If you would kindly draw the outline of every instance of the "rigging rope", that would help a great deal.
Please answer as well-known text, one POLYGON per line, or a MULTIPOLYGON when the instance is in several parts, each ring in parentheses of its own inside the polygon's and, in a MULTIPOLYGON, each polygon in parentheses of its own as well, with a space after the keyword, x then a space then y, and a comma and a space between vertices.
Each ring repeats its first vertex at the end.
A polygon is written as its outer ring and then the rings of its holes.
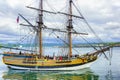
MULTIPOLYGON (((60 40, 66 44, 67 44, 68 47, 69 45, 69 44, 58 36, 54 33, 55 36, 60 40)), ((79 52, 77 50, 73 48, 73 50, 77 52, 78 54, 79 52)))
MULTIPOLYGON (((103 41, 95 32, 87 21, 82 14, 74 3, 75 2, 72 2, 74 6, 80 15, 81 16, 82 16, 84 21, 87 25, 88 27, 99 41, 103 43, 105 43, 103 41)), ((109 60, 107 56, 104 52, 103 50, 102 52, 104 55, 106 59, 110 61, 110 66, 111 64, 112 52, 110 50, 109 54, 109 58, 110 56, 109 60)), ((97 50, 95 47, 90 44, 87 40, 82 37, 84 40, 96 50, 97 50)), ((100 45, 99 47, 99 43, 98 46, 102 51, 102 47, 100 45)))
POLYGON ((97 50, 97 48, 88 42, 84 37, 80 36, 81 38, 87 42, 87 44, 88 44, 96 50, 97 50))
POLYGON ((82 14, 74 3, 75 2, 72 2, 74 6, 80 15, 81 16, 84 18, 85 19, 83 19, 85 23, 86 23, 89 28, 93 33, 96 37, 97 38, 99 38, 97 39, 103 43, 104 43, 102 40, 95 32, 89 24, 82 14))
POLYGON ((52 4, 48 4, 50 3, 46 0, 45 0, 47 5, 49 6, 49 9, 50 7, 52 11, 56 12, 55 7, 54 10, 52 6, 50 5, 52 4))
MULTIPOLYGON (((100 42, 104 43, 102 40, 95 32, 89 24, 82 14, 79 10, 74 3, 75 2, 72 2, 74 6, 80 15, 81 16, 82 16, 84 21, 92 32, 95 36, 100 42)), ((90 44, 87 40, 83 38, 86 42, 96 50, 97 50, 95 47, 90 44)), ((107 60, 107 57, 105 53, 104 54, 104 50, 103 53, 107 60)), ((102 48, 103 47, 99 46, 99 43, 98 46, 101 50, 102 48)))

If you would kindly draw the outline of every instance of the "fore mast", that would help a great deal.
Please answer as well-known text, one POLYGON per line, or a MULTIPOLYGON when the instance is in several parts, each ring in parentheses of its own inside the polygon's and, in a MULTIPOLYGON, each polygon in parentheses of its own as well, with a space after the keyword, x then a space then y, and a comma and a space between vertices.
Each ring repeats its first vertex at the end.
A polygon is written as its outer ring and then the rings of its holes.
POLYGON ((39 51, 40 57, 41 59, 43 54, 42 47, 42 32, 43 20, 43 0, 40 0, 39 5, 39 9, 40 9, 38 13, 39 15, 38 28, 39 28, 38 32, 39 40, 39 51))
POLYGON ((69 56, 67 57, 71 57, 72 55, 72 36, 71 32, 73 28, 72 21, 72 0, 69 0, 69 16, 67 29, 68 33, 68 38, 69 50, 69 56))

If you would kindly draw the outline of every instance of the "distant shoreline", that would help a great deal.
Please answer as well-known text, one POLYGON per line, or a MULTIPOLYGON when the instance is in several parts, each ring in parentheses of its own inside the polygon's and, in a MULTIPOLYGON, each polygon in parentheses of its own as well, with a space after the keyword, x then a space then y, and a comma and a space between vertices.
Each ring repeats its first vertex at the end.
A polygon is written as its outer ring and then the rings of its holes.
MULTIPOLYGON (((93 47, 91 46, 98 47, 103 47, 107 46, 120 47, 120 42, 116 43, 114 42, 110 42, 112 43, 88 43, 90 44, 82 43, 77 43, 73 44, 73 47, 93 47)), ((21 47, 19 46, 26 47, 33 47, 36 45, 32 44, 34 45, 28 44, 14 44, 10 43, 8 44, 0 44, 0 46, 13 47, 21 47)), ((48 47, 67 47, 67 45, 63 44, 59 43, 61 44, 53 43, 44 43, 43 46, 48 47)))

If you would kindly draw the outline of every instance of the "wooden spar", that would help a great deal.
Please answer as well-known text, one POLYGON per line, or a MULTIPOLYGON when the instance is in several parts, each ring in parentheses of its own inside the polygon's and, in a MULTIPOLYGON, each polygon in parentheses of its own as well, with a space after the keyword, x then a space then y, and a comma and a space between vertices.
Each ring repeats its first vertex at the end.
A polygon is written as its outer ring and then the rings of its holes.
MULTIPOLYGON (((39 37, 39 50, 40 58, 41 58, 43 54, 42 53, 42 32, 43 20, 43 11, 39 11, 39 23, 38 21, 39 31, 38 33, 39 37)), ((43 9, 43 0, 40 0, 40 3, 39 8, 42 9, 43 9)))
MULTIPOLYGON (((44 27, 41 28, 52 31, 60 32, 64 33, 68 33, 68 31, 60 29, 52 28, 50 28, 46 26, 43 24, 44 27)), ((33 26, 26 24, 21 23, 20 25, 29 27, 36 28, 38 32, 38 27, 39 26, 33 26)), ((88 35, 88 33, 82 33, 74 31, 71 31, 72 34, 84 35, 88 35)))
MULTIPOLYGON (((44 25, 42 26, 44 26, 43 29, 46 29, 58 32, 68 33, 68 31, 59 29, 54 28, 50 28, 44 25)), ((72 34, 76 34, 83 35, 88 35, 88 33, 80 33, 75 31, 71 31, 72 34)))
POLYGON ((62 12, 59 12, 57 13, 61 14, 74 17, 77 18, 84 19, 84 17, 82 17, 70 14, 62 12))
POLYGON ((19 50, 31 52, 36 52, 36 51, 24 49, 16 48, 12 47, 0 46, 0 48, 10 49, 19 50))
POLYGON ((69 14, 70 12, 69 21, 69 25, 67 27, 68 31, 68 35, 69 47, 69 57, 73 56, 72 55, 72 38, 71 31, 73 27, 72 22, 72 0, 69 0, 69 14))
POLYGON ((28 8, 33 9, 38 11, 42 11, 47 13, 58 14, 56 12, 46 11, 48 10, 38 9, 33 7, 25 6, 28 8))
POLYGON ((91 54, 96 55, 97 55, 106 51, 110 49, 112 46, 110 46, 105 48, 104 48, 96 51, 91 54))
POLYGON ((20 14, 18 15, 25 20, 33 29, 33 30, 38 31, 37 27, 33 26, 27 19, 20 14))

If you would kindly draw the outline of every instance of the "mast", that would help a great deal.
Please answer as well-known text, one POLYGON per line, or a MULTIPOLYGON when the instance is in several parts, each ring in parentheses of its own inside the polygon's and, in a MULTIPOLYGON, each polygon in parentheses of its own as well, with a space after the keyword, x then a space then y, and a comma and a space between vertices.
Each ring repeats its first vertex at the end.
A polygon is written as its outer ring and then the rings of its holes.
POLYGON ((42 56, 42 51, 43 53, 42 48, 42 32, 43 20, 43 10, 42 12, 43 8, 43 0, 40 0, 39 7, 39 9, 41 9, 39 12, 39 22, 38 23, 39 29, 38 33, 39 37, 39 49, 40 59, 42 56))
POLYGON ((68 32, 68 36, 69 48, 69 57, 73 56, 72 55, 72 39, 71 30, 73 29, 72 20, 72 0, 69 0, 69 13, 70 15, 68 20, 69 22, 67 28, 68 32))

